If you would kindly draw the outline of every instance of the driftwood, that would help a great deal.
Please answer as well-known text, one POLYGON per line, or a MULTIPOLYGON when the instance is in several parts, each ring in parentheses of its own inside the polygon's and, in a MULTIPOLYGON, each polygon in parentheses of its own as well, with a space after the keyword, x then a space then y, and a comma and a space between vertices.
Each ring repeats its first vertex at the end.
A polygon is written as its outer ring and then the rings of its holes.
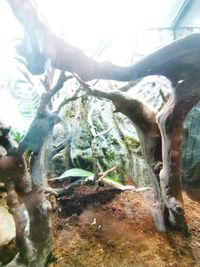
POLYGON ((41 267, 45 266, 48 257, 51 252, 52 244, 51 222, 50 218, 51 206, 50 202, 46 199, 44 189, 44 172, 43 168, 44 162, 44 158, 45 142, 49 133, 50 133, 56 123, 60 122, 60 119, 58 115, 49 111, 50 98, 63 87, 64 82, 73 76, 65 76, 64 72, 61 73, 57 83, 54 88, 43 94, 37 113, 26 135, 18 147, 14 143, 9 134, 10 128, 5 126, 1 121, 0 126, 0 133, 1 131, 0 145, 3 147, 7 154, 4 153, 0 160, 0 178, 4 183, 7 191, 7 195, 9 210, 14 219, 16 227, 16 244, 20 254, 7 266, 36 266, 41 267), (32 151, 30 162, 30 173, 28 170, 23 154, 26 150, 32 151), (29 219, 29 233, 28 236, 25 230, 27 226, 27 218, 24 214, 24 210, 27 210, 29 219))
POLYGON ((8 0, 14 14, 24 28, 26 38, 18 50, 25 58, 27 62, 27 66, 32 73, 43 73, 47 62, 50 62, 53 67, 59 69, 77 73, 80 78, 84 80, 101 79, 110 79, 122 81, 127 81, 136 80, 145 76, 158 74, 166 76, 172 83, 172 91, 170 99, 163 110, 158 114, 153 110, 136 99, 132 99, 121 93, 117 92, 95 92, 94 94, 108 98, 112 100, 117 110, 127 115, 133 122, 138 130, 140 140, 143 144, 144 154, 148 163, 155 184, 156 192, 156 198, 160 203, 163 216, 168 222, 177 227, 184 224, 183 205, 181 190, 180 157, 180 144, 182 136, 182 124, 185 117, 188 112, 200 98, 200 94, 198 89, 199 83, 200 61, 200 34, 195 34, 179 40, 167 46, 144 58, 132 66, 124 67, 117 66, 107 62, 100 63, 88 57, 78 48, 69 44, 54 34, 48 26, 39 15, 39 12, 32 2, 27 0, 18 1, 16 0, 8 0), (159 176, 160 162, 164 164, 159 176), (158 182, 156 178, 160 178, 158 182))
MULTIPOLYGON (((27 67, 32 74, 42 74, 49 65, 60 70, 75 73, 83 80, 88 81, 94 79, 106 79, 122 81, 130 81, 137 80, 148 75, 164 75, 172 82, 172 90, 170 98, 161 112, 157 113, 154 109, 134 97, 127 96, 124 92, 116 91, 102 91, 91 88, 82 81, 82 85, 88 93, 98 97, 103 97, 111 100, 118 111, 123 113, 131 119, 138 131, 144 157, 146 160, 155 190, 155 197, 158 209, 156 214, 158 229, 165 230, 166 223, 178 228, 185 226, 180 167, 180 145, 182 137, 182 129, 183 121, 188 112, 200 99, 200 56, 200 34, 195 34, 179 40, 142 59, 132 66, 124 67, 117 66, 107 62, 100 63, 85 55, 80 49, 69 44, 54 34, 39 14, 37 9, 30 0, 8 0, 14 14, 25 29, 25 37, 21 45, 17 47, 18 51, 26 60, 27 67)), ((22 192, 28 197, 23 197, 24 201, 31 219, 30 239, 38 249, 41 243, 43 248, 51 239, 49 213, 50 207, 44 196, 44 190, 41 186, 41 173, 43 152, 42 148, 48 132, 58 120, 57 115, 49 113, 47 109, 48 102, 52 95, 48 91, 48 95, 42 97, 42 104, 28 134, 16 151, 10 142, 7 151, 15 151, 14 156, 18 161, 27 147, 34 152, 36 157, 33 165, 39 168, 32 168, 32 187, 29 193, 22 192), (36 142, 34 137, 39 126, 42 131, 41 139, 36 142), (47 127, 43 128, 43 122, 47 127), (30 198, 32 203, 30 206, 30 198)), ((40 266, 44 266, 46 258, 49 252, 47 245, 47 251, 33 259, 31 253, 26 253, 26 261, 31 266, 37 262, 41 262, 40 266)), ((18 232, 23 236, 23 226, 18 232)), ((27 243, 25 236, 21 246, 27 243)), ((4 166, 2 166, 2 175, 5 174, 4 166)))
MULTIPOLYGON (((13 155, 13 152, 16 148, 12 139, 9 135, 10 128, 1 123, 0 128, 1 134, 2 132, 0 143, 2 147, 4 147, 6 153, 0 158, 0 175, 1 181, 5 184, 5 188, 7 192, 7 200, 9 211, 13 216, 15 222, 16 230, 16 244, 19 251, 19 257, 16 259, 23 259, 23 262, 26 262, 28 258, 32 258, 33 254, 32 246, 25 232, 25 228, 27 224, 27 219, 24 213, 25 208, 22 200, 25 195, 29 194, 32 189, 31 178, 28 172, 27 166, 23 156, 21 155, 13 155), (7 131, 4 130, 7 129, 7 131)), ((18 264, 15 262, 15 266, 18 264)))

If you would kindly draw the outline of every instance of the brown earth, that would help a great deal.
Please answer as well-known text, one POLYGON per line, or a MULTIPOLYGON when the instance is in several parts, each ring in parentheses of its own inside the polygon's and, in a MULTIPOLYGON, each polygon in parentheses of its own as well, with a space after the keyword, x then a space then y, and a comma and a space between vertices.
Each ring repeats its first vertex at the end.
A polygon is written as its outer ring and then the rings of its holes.
POLYGON ((153 205, 152 194, 151 190, 143 193, 139 193, 127 191, 121 193, 117 190, 106 187, 95 193, 93 188, 84 186, 76 190, 73 198, 65 198, 60 200, 58 212, 53 215, 53 231, 55 239, 53 254, 47 267, 144 267, 165 267, 169 266, 176 267, 200 267, 200 189, 187 189, 184 193, 184 198, 186 217, 188 228, 188 235, 175 232, 160 233, 155 228, 151 213, 153 205))

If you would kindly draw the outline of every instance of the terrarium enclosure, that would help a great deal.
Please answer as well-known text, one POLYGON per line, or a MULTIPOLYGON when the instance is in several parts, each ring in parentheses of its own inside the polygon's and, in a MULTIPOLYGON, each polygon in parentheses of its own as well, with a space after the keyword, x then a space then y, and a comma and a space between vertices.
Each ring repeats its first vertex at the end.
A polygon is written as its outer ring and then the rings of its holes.
POLYGON ((200 140, 199 136, 200 130, 200 20, 198 12, 200 5, 198 0, 109 1, 87 0, 48 1, 44 0, 1 0, 0 5, 1 21, 0 38, 0 144, 0 266, 58 267, 67 266, 72 267, 113 266, 118 267, 199 266, 200 258, 200 140))

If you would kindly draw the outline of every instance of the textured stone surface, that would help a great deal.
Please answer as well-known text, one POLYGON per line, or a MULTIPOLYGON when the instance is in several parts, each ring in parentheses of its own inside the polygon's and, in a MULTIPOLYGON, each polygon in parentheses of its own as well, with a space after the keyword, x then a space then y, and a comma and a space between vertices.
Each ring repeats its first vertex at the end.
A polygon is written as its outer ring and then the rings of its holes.
MULTIPOLYGON (((118 113, 113 113, 113 105, 108 101, 101 99, 92 98, 83 103, 79 100, 67 105, 62 113, 65 122, 56 128, 54 134, 53 143, 57 145, 62 142, 66 144, 65 148, 54 157, 53 161, 53 165, 56 175, 59 175, 67 169, 71 167, 78 167, 92 171, 92 164, 93 160, 91 146, 91 135, 87 121, 88 113, 93 106, 92 120, 97 134, 110 129, 108 132, 96 138, 97 144, 97 153, 100 170, 103 171, 112 167, 117 164, 122 167, 121 177, 125 174, 133 179, 136 184, 141 185, 145 185, 149 184, 148 172, 146 168, 137 144, 138 137, 135 129, 131 121, 123 115, 118 113)), ((182 149, 182 168, 183 178, 185 182, 199 181, 200 173, 200 152, 199 148, 200 144, 199 137, 200 128, 199 125, 200 103, 191 110, 185 121, 184 126, 182 149)), ((164 104, 160 89, 166 99, 169 97, 171 85, 170 81, 161 76, 150 76, 143 79, 135 86, 129 89, 127 93, 140 99, 151 105, 159 111, 161 110, 164 104)))
POLYGON ((9 242, 15 238, 15 226, 14 221, 12 216, 5 207, 0 207, 0 251, 1 249, 1 248, 9 244, 9 242))
POLYGON ((185 120, 184 125, 183 135, 182 150, 182 156, 181 160, 182 166, 182 173, 184 182, 189 183, 193 183, 200 182, 200 137, 199 139, 200 131, 200 103, 198 103, 188 114, 185 120))
MULTIPOLYGON (((113 113, 114 109, 111 102, 101 99, 90 98, 82 104, 81 101, 77 101, 67 106, 64 113, 65 117, 67 131, 65 131, 66 134, 61 141, 59 137, 64 135, 59 130, 55 130, 54 136, 60 136, 56 138, 61 142, 66 142, 67 154, 64 150, 54 157, 53 161, 60 164, 54 164, 56 175, 66 165, 65 161, 68 157, 67 153, 70 153, 71 162, 73 167, 78 167, 92 171, 93 169, 93 158, 91 146, 92 138, 88 123, 88 113, 90 113, 96 133, 101 135, 96 137, 97 147, 97 153, 99 168, 100 171, 104 171, 116 165, 121 166, 121 173, 114 174, 122 177, 127 176, 132 178, 137 185, 146 185, 150 183, 148 172, 140 152, 137 134, 132 122, 125 116, 119 113, 113 113), (101 133, 105 131, 102 135, 101 133)), ((161 98, 158 88, 161 82, 159 77, 151 77, 143 80, 135 87, 129 90, 128 94, 135 95, 144 100, 145 99, 159 109, 162 105, 161 98)), ((163 83, 163 87, 168 86, 168 82, 165 78, 164 80, 167 85, 163 83)), ((55 137, 54 142, 58 143, 55 137)))

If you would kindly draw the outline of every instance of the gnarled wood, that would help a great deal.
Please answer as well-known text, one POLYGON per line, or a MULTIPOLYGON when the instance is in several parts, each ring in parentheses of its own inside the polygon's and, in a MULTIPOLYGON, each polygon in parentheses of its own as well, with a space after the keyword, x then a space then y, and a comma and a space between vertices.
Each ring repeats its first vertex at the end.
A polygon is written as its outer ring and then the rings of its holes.
POLYGON ((162 137, 163 168, 160 174, 160 178, 163 198, 168 209, 169 214, 168 218, 171 224, 177 227, 184 226, 184 212, 182 195, 181 193, 182 185, 180 169, 180 146, 182 139, 182 132, 183 122, 185 117, 189 111, 200 99, 200 72, 199 75, 189 77, 185 80, 178 84, 173 89, 170 100, 163 109, 158 116, 158 123, 162 137))
POLYGON ((52 66, 59 69, 77 73, 83 80, 102 79, 110 79, 124 81, 134 80, 149 75, 157 74, 165 76, 172 81, 173 91, 170 101, 162 112, 158 116, 158 121, 160 132, 155 120, 157 114, 135 99, 127 99, 125 95, 121 95, 117 92, 101 95, 111 99, 118 110, 128 116, 135 124, 139 131, 140 139, 144 141, 143 147, 146 158, 149 163, 151 170, 155 173, 151 165, 154 160, 160 159, 160 138, 162 138, 162 149, 163 169, 160 176, 161 177, 162 197, 168 211, 168 220, 174 225, 178 227, 184 221, 181 191, 180 158, 180 146, 183 120, 189 110, 199 99, 198 86, 199 88, 200 60, 200 34, 194 34, 171 44, 142 59, 132 66, 124 67, 117 66, 107 62, 100 63, 88 57, 78 48, 71 45, 55 35, 40 16, 38 11, 30 0, 8 0, 13 12, 24 28, 29 42, 23 42, 22 47, 18 47, 18 51, 26 58, 28 68, 34 74, 43 73, 46 62, 50 61, 52 66))

